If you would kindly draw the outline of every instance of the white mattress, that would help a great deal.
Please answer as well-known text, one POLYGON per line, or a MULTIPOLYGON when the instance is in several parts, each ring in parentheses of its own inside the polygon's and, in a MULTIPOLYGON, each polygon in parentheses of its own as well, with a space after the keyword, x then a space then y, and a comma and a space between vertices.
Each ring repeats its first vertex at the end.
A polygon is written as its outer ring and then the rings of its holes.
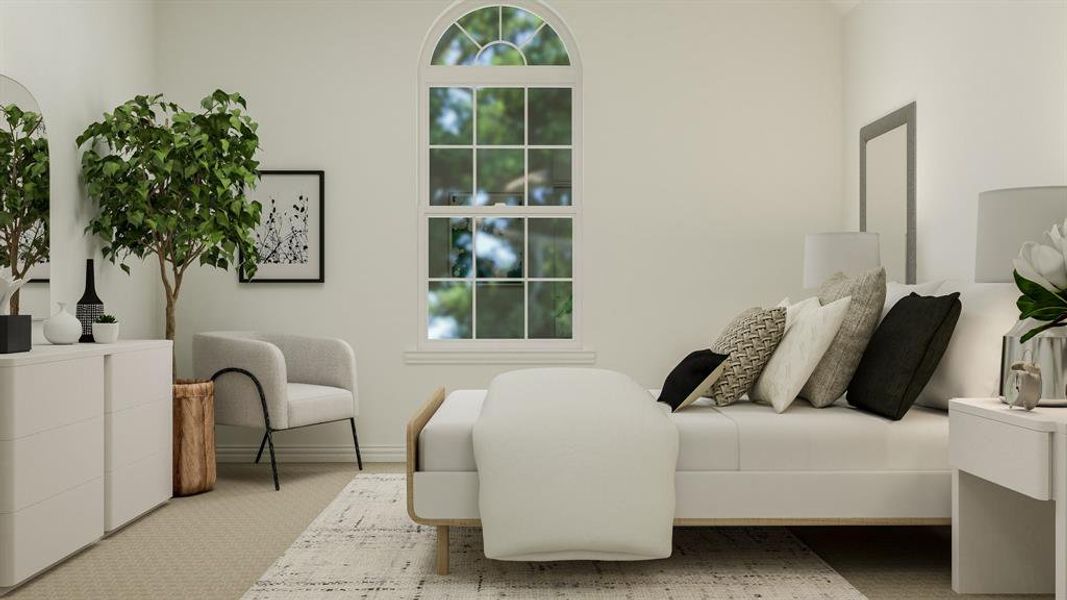
MULTIPOLYGON (((894 422, 841 405, 817 410, 801 400, 793 404, 786 413, 777 414, 769 407, 743 401, 728 407, 716 408, 701 400, 695 405, 671 415, 679 430, 678 471, 948 471, 948 418, 945 412, 917 406, 912 408, 902 420, 894 422)), ((486 390, 458 390, 450 393, 419 436, 419 471, 476 471, 471 431, 485 396, 486 390)))

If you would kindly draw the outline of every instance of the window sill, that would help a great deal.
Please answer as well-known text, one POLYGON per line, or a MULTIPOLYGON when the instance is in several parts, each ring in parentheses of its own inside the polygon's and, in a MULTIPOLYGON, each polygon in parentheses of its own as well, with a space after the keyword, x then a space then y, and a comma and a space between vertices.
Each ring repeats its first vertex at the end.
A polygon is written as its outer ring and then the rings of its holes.
POLYGON ((410 350, 403 353, 404 363, 410 365, 473 365, 477 364, 488 365, 593 365, 596 361, 596 352, 587 350, 512 350, 496 351, 474 350, 410 350))

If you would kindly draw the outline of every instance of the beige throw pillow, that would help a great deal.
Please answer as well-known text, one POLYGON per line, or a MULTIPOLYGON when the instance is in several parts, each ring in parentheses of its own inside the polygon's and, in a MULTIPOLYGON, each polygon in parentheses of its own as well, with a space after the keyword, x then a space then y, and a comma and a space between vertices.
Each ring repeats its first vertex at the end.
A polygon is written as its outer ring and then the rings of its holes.
POLYGON ((718 407, 735 403, 752 387, 784 335, 787 309, 782 307, 768 309, 754 308, 744 311, 734 319, 712 345, 712 351, 729 357, 722 365, 722 374, 705 395, 711 398, 718 407))
POLYGON ((844 394, 880 319, 886 298, 886 278, 884 268, 878 268, 853 277, 840 273, 833 275, 820 286, 818 297, 822 306, 846 297, 851 297, 851 302, 835 338, 799 394, 817 408, 829 407, 844 394))

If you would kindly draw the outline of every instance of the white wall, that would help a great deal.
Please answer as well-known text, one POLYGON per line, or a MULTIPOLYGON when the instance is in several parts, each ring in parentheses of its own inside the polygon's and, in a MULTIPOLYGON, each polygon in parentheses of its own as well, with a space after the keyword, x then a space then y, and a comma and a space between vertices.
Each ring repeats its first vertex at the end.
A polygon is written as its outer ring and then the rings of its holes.
MULTIPOLYGON (((0 4, 0 72, 22 83, 38 99, 49 135, 51 166, 51 301, 77 302, 84 288, 85 259, 94 255, 101 262, 96 242, 83 234, 91 209, 85 198, 80 178, 80 155, 74 140, 90 122, 135 94, 151 92, 154 86, 154 62, 153 51, 154 7, 150 2, 100 0, 90 3, 67 0, 44 2, 25 0, 6 0, 0 4)), ((158 337, 161 332, 158 286, 150 269, 137 268, 130 278, 115 267, 98 264, 97 288, 107 310, 121 318, 124 337, 158 337)))
POLYGON ((865 2, 847 14, 844 27, 845 157, 845 225, 854 229, 858 221, 858 140, 860 127, 912 101, 917 101, 917 263, 919 279, 973 278, 978 192, 1005 187, 1067 184, 1067 4, 1061 0, 1041 2, 1014 0, 953 2, 865 2))
MULTIPOLYGON (((598 353, 597 365, 626 372, 647 386, 658 386, 671 366, 688 351, 707 346, 731 315, 749 305, 774 302, 800 287, 802 234, 834 228, 840 219, 842 94, 839 13, 824 3, 559 2, 552 2, 577 38, 585 68, 585 300, 586 346, 598 353)), ((156 55, 160 88, 174 99, 190 105, 218 86, 243 93, 261 126, 263 168, 320 168, 326 170, 326 284, 237 285, 235 274, 201 269, 189 275, 179 310, 179 368, 188 370, 190 334, 200 330, 252 328, 340 336, 354 344, 360 369, 361 435, 369 457, 398 459, 404 422, 435 387, 482 387, 499 368, 480 366, 407 366, 401 353, 415 345, 417 314, 415 186, 417 59, 424 34, 448 5, 445 1, 398 2, 167 2, 158 8, 156 55)), ((341 458, 349 442, 346 426, 339 424, 285 433, 276 438, 291 458, 318 447, 334 447, 341 458)), ((259 432, 220 431, 220 445, 256 445, 259 432)))

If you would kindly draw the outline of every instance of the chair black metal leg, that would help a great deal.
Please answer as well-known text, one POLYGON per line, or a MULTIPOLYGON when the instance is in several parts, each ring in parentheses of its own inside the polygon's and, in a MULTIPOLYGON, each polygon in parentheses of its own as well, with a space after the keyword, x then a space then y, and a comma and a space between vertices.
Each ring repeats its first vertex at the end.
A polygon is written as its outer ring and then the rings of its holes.
POLYGON ((280 488, 276 464, 274 447, 272 437, 269 429, 266 436, 270 456, 272 473, 275 490, 279 492, 280 488))
POLYGON ((257 464, 260 462, 262 454, 266 445, 267 441, 267 433, 265 433, 255 459, 255 463, 257 464))
POLYGON ((356 429, 354 418, 349 418, 354 443, 357 460, 358 469, 362 470, 363 468, 360 449, 356 429))

